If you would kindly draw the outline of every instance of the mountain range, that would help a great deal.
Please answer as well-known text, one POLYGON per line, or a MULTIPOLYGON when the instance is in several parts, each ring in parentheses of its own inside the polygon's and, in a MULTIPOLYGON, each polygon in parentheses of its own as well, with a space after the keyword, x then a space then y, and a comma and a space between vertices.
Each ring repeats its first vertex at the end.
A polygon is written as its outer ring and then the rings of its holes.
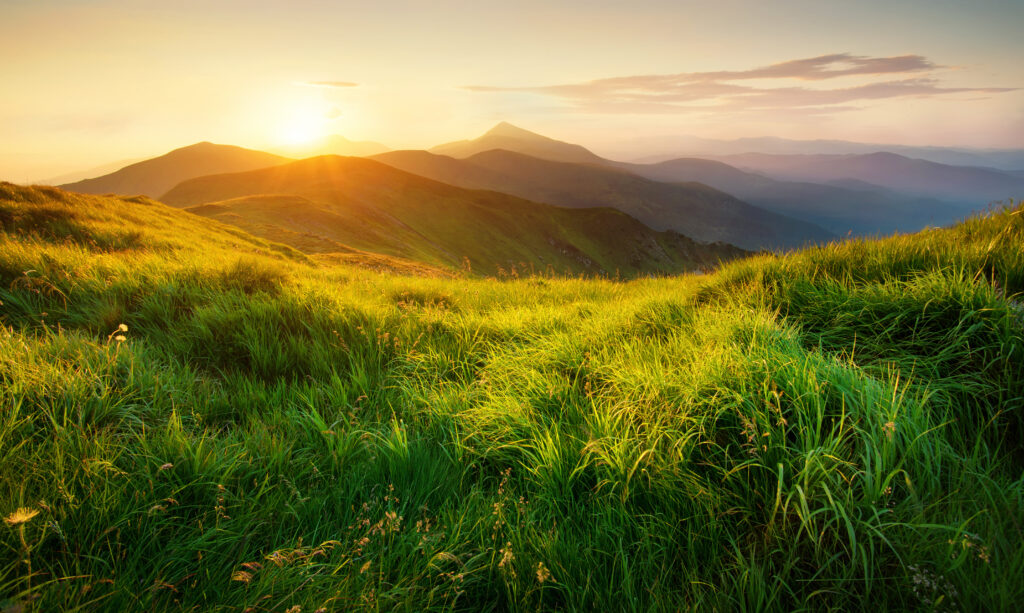
POLYGON ((324 155, 299 161, 272 153, 203 142, 125 167, 106 175, 61 186, 79 192, 147 195, 315 254, 382 254, 449 268, 461 266, 466 257, 478 271, 492 275, 513 265, 598 274, 664 273, 704 266, 756 249, 786 249, 835 239, 836 235, 869 235, 949 224, 992 201, 1024 193, 1024 172, 946 165, 890 153, 827 155, 746 154, 673 159, 649 163, 615 162, 576 144, 563 142, 502 122, 478 138, 441 145, 426 151, 387 151, 383 145, 332 137, 318 149, 289 149, 296 157, 325 148, 370 156, 365 160, 324 155))
POLYGON ((650 180, 611 166, 552 161, 504 150, 491 150, 460 160, 421 151, 390 152, 372 158, 409 172, 462 187, 495 190, 546 203, 575 208, 602 206, 621 210, 657 230, 674 230, 701 241, 723 241, 748 249, 793 247, 812 242, 829 240, 833 235, 817 226, 755 207, 728 194, 699 183, 667 183, 650 180))
POLYGON ((972 203, 950 202, 918 195, 900 193, 869 183, 852 179, 828 181, 823 183, 780 180, 756 172, 746 171, 716 160, 693 158, 680 158, 659 163, 643 164, 616 163, 617 167, 654 180, 670 182, 697 181, 734 195, 752 204, 774 212, 811 222, 839 235, 851 234, 862 235, 887 234, 898 231, 915 231, 923 227, 946 225, 964 216, 981 203, 976 200, 972 203))
POLYGON ((323 156, 254 171, 206 176, 182 182, 160 198, 163 202, 240 227, 255 235, 291 245, 308 253, 344 252, 352 248, 454 268, 468 266, 475 272, 492 275, 513 270, 526 270, 613 275, 666 274, 708 267, 746 252, 727 244, 702 244, 675 232, 657 232, 618 210, 607 208, 570 209, 532 202, 503 193, 463 189, 401 171, 378 161, 353 157, 323 156))

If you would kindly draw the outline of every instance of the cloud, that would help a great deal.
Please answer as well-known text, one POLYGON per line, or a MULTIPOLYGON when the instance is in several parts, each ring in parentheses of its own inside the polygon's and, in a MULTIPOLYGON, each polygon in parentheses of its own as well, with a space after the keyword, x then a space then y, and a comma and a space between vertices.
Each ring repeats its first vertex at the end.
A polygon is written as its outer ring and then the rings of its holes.
POLYGON ((302 81, 295 84, 297 85, 321 88, 346 88, 359 86, 358 83, 342 81, 302 81))
POLYGON ((991 94, 1013 91, 1017 88, 984 87, 980 88, 948 87, 930 74, 945 68, 919 55, 884 57, 853 56, 849 52, 788 61, 740 71, 695 72, 664 75, 642 75, 608 78, 578 83, 525 87, 473 85, 464 89, 475 92, 519 92, 554 97, 579 109, 595 112, 672 113, 691 111, 775 111, 806 109, 810 114, 820 115, 857 109, 851 103, 885 99, 911 97, 922 98, 964 93, 991 94), (832 87, 794 85, 793 80, 817 84, 850 76, 870 81, 856 86, 832 87), (765 86, 764 81, 781 80, 777 86, 765 86), (744 83, 756 79, 759 84, 744 83))

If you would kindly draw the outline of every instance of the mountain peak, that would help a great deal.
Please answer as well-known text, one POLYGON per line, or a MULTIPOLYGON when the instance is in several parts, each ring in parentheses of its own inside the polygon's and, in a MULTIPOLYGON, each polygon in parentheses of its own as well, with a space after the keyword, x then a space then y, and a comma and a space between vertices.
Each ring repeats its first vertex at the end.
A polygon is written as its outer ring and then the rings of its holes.
POLYGON ((495 136, 551 140, 536 133, 524 129, 509 123, 505 121, 501 121, 483 135, 486 136, 495 136))
POLYGON ((190 151, 208 149, 214 149, 220 146, 208 141, 201 141, 196 143, 178 148, 174 151, 183 151, 181 150, 190 151))
POLYGON ((579 163, 603 163, 603 159, 579 145, 562 142, 524 129, 502 120, 483 135, 473 140, 448 143, 429 149, 433 153, 463 159, 479 153, 497 149, 502 149, 546 160, 579 163))

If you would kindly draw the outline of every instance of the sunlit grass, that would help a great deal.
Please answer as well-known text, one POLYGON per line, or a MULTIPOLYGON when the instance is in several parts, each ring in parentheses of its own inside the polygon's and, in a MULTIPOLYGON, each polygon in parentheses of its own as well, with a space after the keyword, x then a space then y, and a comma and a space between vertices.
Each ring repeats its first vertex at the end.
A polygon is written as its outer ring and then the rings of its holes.
POLYGON ((0 605, 37 610, 329 610, 364 609, 793 610, 1015 609, 1024 597, 1024 478, 1024 253, 1024 213, 1018 208, 915 236, 859 242, 733 263, 714 275, 624 282, 538 277, 512 281, 400 276, 323 262, 149 201, 95 198, 0 186, 0 518, 0 605))

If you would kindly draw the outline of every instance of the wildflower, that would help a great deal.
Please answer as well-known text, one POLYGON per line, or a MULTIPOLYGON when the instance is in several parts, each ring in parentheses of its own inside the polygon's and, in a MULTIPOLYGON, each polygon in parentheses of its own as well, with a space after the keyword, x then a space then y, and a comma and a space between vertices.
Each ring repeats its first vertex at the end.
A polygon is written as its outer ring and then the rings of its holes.
POLYGON ((122 342, 126 340, 126 337, 123 335, 116 335, 114 338, 115 341, 122 342))
POLYGON ((506 569, 506 566, 508 572, 514 575, 516 571, 511 567, 515 557, 512 551, 512 546, 511 542, 507 542, 505 548, 500 550, 502 557, 498 565, 499 568, 506 569))
POLYGON ((887 421, 883 426, 883 431, 887 437, 891 440, 896 428, 896 424, 892 421, 887 421))
POLYGON ((125 323, 124 325, 123 323, 118 325, 118 331, 123 332, 128 332, 128 328, 125 323))
POLYGON ((22 524, 27 522, 39 514, 39 510, 32 509, 25 507, 21 507, 7 517, 4 521, 11 526, 22 524))
POLYGON ((542 584, 549 580, 553 580, 553 577, 549 570, 546 568, 543 562, 538 562, 536 570, 536 575, 538 583, 542 584))

